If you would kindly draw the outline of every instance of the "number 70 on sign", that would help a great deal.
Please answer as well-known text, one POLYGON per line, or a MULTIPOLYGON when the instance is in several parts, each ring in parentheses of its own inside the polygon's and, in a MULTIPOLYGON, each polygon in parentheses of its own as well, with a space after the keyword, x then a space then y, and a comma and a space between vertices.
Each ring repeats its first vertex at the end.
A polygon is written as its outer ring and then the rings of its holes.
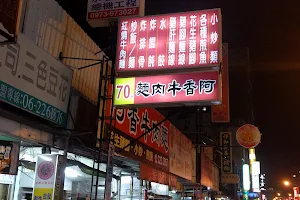
POLYGON ((115 106, 130 105, 134 104, 135 88, 135 79, 134 77, 132 78, 117 78, 115 83, 114 94, 114 104, 115 106))

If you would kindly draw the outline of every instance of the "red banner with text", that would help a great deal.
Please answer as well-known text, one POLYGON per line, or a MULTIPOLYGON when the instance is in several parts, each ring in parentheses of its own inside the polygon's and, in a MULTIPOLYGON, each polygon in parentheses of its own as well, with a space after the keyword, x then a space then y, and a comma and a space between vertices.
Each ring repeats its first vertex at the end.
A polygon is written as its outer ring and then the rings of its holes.
POLYGON ((136 71, 145 72, 164 69, 178 69, 191 68, 195 69, 210 66, 219 66, 222 57, 221 50, 222 39, 221 22, 221 13, 220 9, 213 9, 209 10, 204 10, 181 13, 151 16, 139 18, 125 18, 120 20, 119 25, 119 29, 117 51, 117 70, 119 73, 136 71))
POLYGON ((198 72, 186 73, 161 75, 142 77, 116 78, 115 84, 114 105, 117 107, 121 107, 133 105, 145 105, 148 107, 152 107, 158 104, 162 105, 163 104, 170 105, 170 103, 184 104, 185 103, 202 103, 211 104, 220 102, 220 89, 219 71, 202 71, 198 72))
MULTIPOLYGON (((169 172, 169 147, 170 129, 171 123, 167 120, 142 137, 136 143, 131 145, 123 151, 121 154, 127 157, 146 163, 151 166, 165 171, 169 172)), ((115 130, 111 137, 114 142, 116 148, 116 152, 118 152, 118 149, 122 149, 132 141, 136 139, 166 118, 153 108, 142 108, 122 109, 118 109, 114 108, 114 113, 116 120, 115 130)), ((106 109, 106 116, 110 116, 110 110, 106 109)), ((109 91, 109 95, 111 95, 112 91, 109 91)), ((109 109, 110 105, 107 105, 109 109)))
POLYGON ((141 163, 140 166, 140 179, 149 181, 166 185, 168 185, 171 187, 176 188, 178 183, 177 177, 176 176, 166 172, 163 172, 159 170, 157 170, 145 164, 141 163))

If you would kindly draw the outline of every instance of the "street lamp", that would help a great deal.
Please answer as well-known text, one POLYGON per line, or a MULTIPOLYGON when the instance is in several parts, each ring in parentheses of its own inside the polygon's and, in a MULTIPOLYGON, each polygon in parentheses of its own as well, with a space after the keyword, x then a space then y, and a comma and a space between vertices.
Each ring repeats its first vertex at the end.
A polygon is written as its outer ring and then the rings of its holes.
POLYGON ((293 195, 289 193, 288 196, 291 197, 293 195))
POLYGON ((290 182, 289 181, 285 181, 283 182, 285 186, 289 186, 290 184, 290 182))
POLYGON ((279 196, 282 194, 278 193, 276 194, 279 196))

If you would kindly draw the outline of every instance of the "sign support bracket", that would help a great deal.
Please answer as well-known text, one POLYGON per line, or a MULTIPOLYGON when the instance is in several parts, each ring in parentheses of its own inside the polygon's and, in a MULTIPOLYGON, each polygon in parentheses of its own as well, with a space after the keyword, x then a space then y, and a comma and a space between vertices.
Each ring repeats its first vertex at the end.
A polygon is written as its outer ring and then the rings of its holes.
MULTIPOLYGON (((103 62, 103 60, 101 59, 86 58, 76 57, 72 57, 62 56, 62 52, 60 52, 59 57, 60 61, 62 61, 62 59, 78 60, 91 61, 95 61, 95 63, 84 66, 78 68, 76 69, 80 70, 91 67, 96 65, 104 63, 103 62)), ((104 55, 103 57, 106 59, 108 59, 108 57, 104 55)))

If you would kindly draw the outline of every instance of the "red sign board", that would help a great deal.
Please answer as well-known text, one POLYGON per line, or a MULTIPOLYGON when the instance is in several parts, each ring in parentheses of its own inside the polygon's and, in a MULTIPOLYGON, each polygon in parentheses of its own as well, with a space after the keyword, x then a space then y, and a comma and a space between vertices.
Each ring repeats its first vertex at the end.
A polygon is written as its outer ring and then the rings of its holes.
POLYGON ((142 77, 124 78, 117 78, 115 84, 114 102, 115 106, 142 105, 152 106, 156 104, 177 103, 182 103, 187 102, 191 103, 200 102, 210 103, 214 102, 218 103, 220 99, 219 90, 219 71, 208 71, 205 72, 186 73, 165 75, 142 77))
MULTIPOLYGON (((118 154, 121 149, 125 148, 120 154, 124 156, 147 164, 151 166, 166 172, 170 171, 169 170, 169 156, 152 148, 143 142, 142 143, 142 139, 136 142, 131 144, 130 146, 126 147, 129 144, 135 139, 128 134, 123 132, 118 129, 115 129, 111 134, 111 139, 114 143, 116 151, 118 154)), ((151 142, 148 143, 151 144, 151 142)))
MULTIPOLYGON (((164 119, 164 118, 159 112, 154 109, 136 108, 132 109, 116 109, 116 128, 125 133, 129 135, 135 139, 144 133, 149 129, 164 119)), ((158 128, 141 138, 140 141, 155 150, 160 152, 165 155, 169 155, 169 135, 170 123, 171 122, 167 121, 158 126, 158 128)))
POLYGON ((218 105, 213 105, 212 108, 212 122, 219 123, 226 123, 230 121, 229 99, 229 84, 228 65, 228 44, 223 44, 222 53, 223 51, 222 61, 223 59, 222 66, 222 104, 218 105))
POLYGON ((120 20, 119 26, 117 58, 117 71, 120 73, 124 72, 143 71, 147 71, 163 69, 172 69, 195 68, 211 66, 219 66, 222 57, 221 50, 222 39, 221 28, 221 14, 220 9, 213 9, 211 10, 206 10, 155 16, 150 16, 139 18, 125 18, 120 20))
POLYGON ((145 180, 162 184, 167 185, 169 185, 169 174, 167 172, 163 172, 150 167, 142 163, 140 165, 140 179, 145 180))
POLYGON ((149 166, 142 163, 140 165, 140 179, 149 181, 166 185, 168 185, 171 187, 176 188, 177 186, 178 181, 177 176, 173 175, 169 173, 160 171, 153 168, 149 166))
MULTIPOLYGON (((146 163, 151 166, 161 170, 169 172, 169 155, 170 147, 169 143, 171 123, 168 120, 163 123, 140 139, 139 141, 131 145, 123 151, 122 150, 122 155, 146 163)), ((114 142, 116 148, 116 152, 123 148, 127 145, 132 141, 140 136, 164 119, 164 118, 158 111, 153 108, 135 108, 131 109, 114 109, 114 114, 116 117, 115 131, 112 135, 112 139, 114 142)), ((106 116, 110 116, 110 111, 108 108, 106 111, 106 116)), ((109 107, 111 105, 106 105, 109 107)), ((108 92, 111 94, 111 91, 108 92)))

